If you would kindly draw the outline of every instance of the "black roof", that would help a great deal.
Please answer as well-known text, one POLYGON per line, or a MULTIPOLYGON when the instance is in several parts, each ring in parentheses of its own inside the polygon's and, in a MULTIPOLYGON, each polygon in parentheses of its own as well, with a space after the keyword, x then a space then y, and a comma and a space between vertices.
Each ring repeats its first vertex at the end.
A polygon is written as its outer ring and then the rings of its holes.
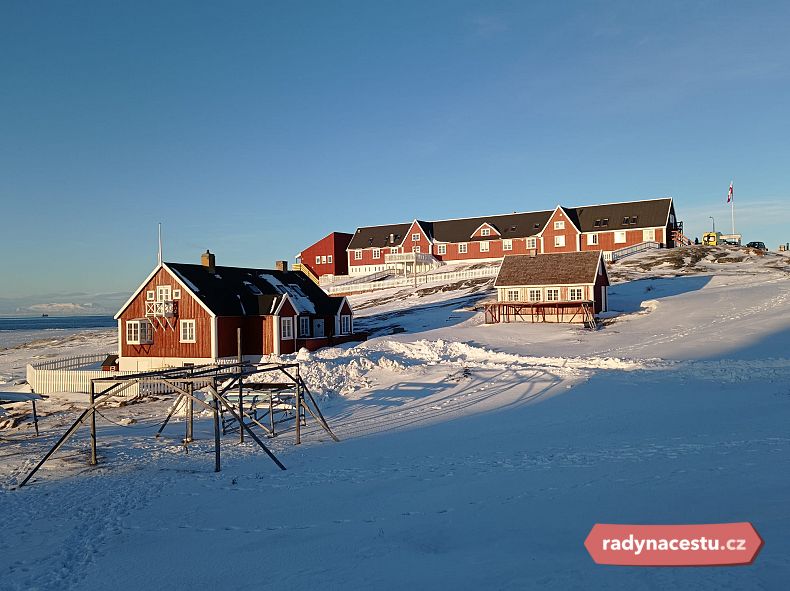
POLYGON ((348 249, 358 249, 374 247, 382 248, 389 246, 396 246, 400 244, 411 226, 412 222, 405 223, 366 227, 358 228, 354 234, 349 244, 348 249), (390 235, 393 235, 394 243, 390 243, 390 235))
POLYGON ((586 206, 572 208, 578 217, 579 229, 583 232, 593 232, 601 230, 616 230, 638 228, 662 227, 666 225, 672 204, 671 198, 615 203, 602 205, 586 206), (602 225, 606 219, 606 225, 602 225), (627 217, 628 223, 625 223, 627 217))
POLYGON ((441 242, 462 242, 471 240, 472 233, 483 224, 487 223, 496 229, 503 239, 522 238, 537 235, 545 225, 551 215, 552 211, 540 211, 536 212, 518 213, 439 221, 433 222, 434 240, 441 242))
POLYGON ((164 263, 214 314, 221 316, 260 316, 273 314, 286 294, 299 312, 322 315, 333 315, 337 313, 343 298, 329 296, 302 272, 217 266, 212 271, 207 267, 197 264, 173 263, 164 263))

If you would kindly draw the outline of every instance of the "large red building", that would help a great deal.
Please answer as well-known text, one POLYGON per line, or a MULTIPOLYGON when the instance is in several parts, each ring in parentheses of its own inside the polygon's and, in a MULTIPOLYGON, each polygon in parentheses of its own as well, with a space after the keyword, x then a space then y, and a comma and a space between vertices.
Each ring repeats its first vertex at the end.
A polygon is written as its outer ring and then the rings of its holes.
POLYGON ((620 249, 645 243, 655 243, 662 247, 674 247, 676 233, 682 233, 682 223, 677 221, 672 198, 656 199, 575 207, 558 206, 553 210, 435 221, 414 220, 406 223, 357 228, 347 247, 349 275, 363 275, 396 268, 412 269, 416 271, 445 262, 475 260, 495 260, 507 255, 575 252, 593 250, 602 251, 605 257, 620 249))
POLYGON ((142 283, 116 315, 119 337, 119 369, 125 371, 211 363, 221 358, 234 357, 238 354, 237 330, 241 328, 242 354, 246 360, 259 361, 264 355, 293 353, 303 347, 312 350, 329 345, 364 339, 366 335, 354 332, 353 311, 345 297, 330 297, 302 273, 294 271, 215 266, 215 256, 207 251, 202 257, 201 264, 160 263, 142 283))

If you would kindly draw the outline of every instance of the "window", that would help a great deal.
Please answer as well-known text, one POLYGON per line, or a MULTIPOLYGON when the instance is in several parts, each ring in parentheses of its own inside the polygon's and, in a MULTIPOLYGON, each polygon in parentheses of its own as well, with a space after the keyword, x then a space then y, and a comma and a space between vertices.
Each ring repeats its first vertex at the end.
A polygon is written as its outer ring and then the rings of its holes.
POLYGON ((147 319, 142 319, 138 320, 126 321, 126 340, 127 344, 141 345, 142 344, 151 344, 153 341, 153 327, 147 319))
POLYGON ((638 216, 632 216, 631 219, 630 223, 632 224, 636 224, 638 220, 638 216))
POLYGON ((554 246, 559 248, 565 246, 565 236, 563 235, 559 235, 554 237, 554 246))
POLYGON ((146 292, 146 297, 147 301, 154 301, 155 297, 155 292, 152 290, 150 290, 146 292))
POLYGON ((550 288, 546 289, 546 301, 559 301, 559 289, 555 288, 550 288))
POLYGON ((354 251, 354 256, 355 260, 361 260, 362 258, 362 250, 358 249, 354 251))
POLYGON ((167 285, 161 285, 156 287, 156 300, 160 302, 167 301, 171 301, 171 286, 167 285))
POLYGON ((332 264, 332 255, 327 255, 327 262, 328 264, 332 264))
POLYGON ((486 237, 490 236, 490 229, 488 228, 483 228, 481 231, 481 236, 486 237))
POLYGON ((532 288, 528 290, 528 297, 529 301, 534 302, 542 301, 542 294, 541 289, 536 288, 532 288))
POLYGON ((315 258, 315 263, 316 265, 320 265, 321 263, 321 259, 320 255, 317 255, 315 258))
POLYGON ((594 227, 596 227, 596 228, 601 226, 601 221, 600 219, 596 219, 594 222, 594 227))
POLYGON ((608 218, 604 218, 601 223, 602 228, 603 227, 607 227, 608 226, 609 220, 608 218))
POLYGON ((321 258, 321 262, 322 264, 326 264, 327 262, 327 257, 324 255, 322 255, 321 258))
POLYGON ((526 239, 526 245, 527 249, 536 249, 537 242, 537 238, 533 237, 526 239))
POLYGON ((590 245, 598 245, 598 234, 596 233, 592 233, 587 235, 587 244, 590 245))
POLYGON ((289 317, 282 317, 280 323, 281 321, 281 339, 286 340, 293 339, 293 318, 289 317))
POLYGON ((420 253, 421 251, 421 247, 419 246, 413 246, 412 251, 414 253, 420 253))
POLYGON ((351 334, 352 330, 352 317, 349 315, 341 315, 341 334, 351 334))
POLYGON ((503 251, 512 251, 512 240, 510 239, 506 239, 502 241, 502 245, 503 251))
POLYGON ((446 255, 446 244, 441 244, 437 245, 437 254, 440 255, 446 255))
POLYGON ((561 230, 565 229, 565 222, 563 221, 555 221, 554 224, 554 229, 557 230, 561 230))
POLYGON ((517 289, 513 289, 511 290, 507 290, 507 292, 506 297, 507 301, 519 301, 520 299, 520 291, 517 289))
POLYGON ((625 243, 626 241, 626 232, 624 231, 616 231, 614 234, 614 242, 617 243, 625 243))
POLYGON ((310 332, 310 317, 306 316, 299 316, 299 336, 306 337, 304 336, 309 336, 310 332))
POLYGON ((624 216, 622 224, 624 225, 628 225, 630 222, 630 217, 628 216, 624 216))
POLYGON ((482 241, 479 243, 480 251, 481 252, 489 252, 489 250, 490 246, 489 241, 482 241))
POLYGON ((390 254, 398 254, 398 247, 391 247, 390 250, 390 254))
POLYGON ((172 296, 173 300, 180 300, 181 298, 181 290, 179 289, 174 289, 172 292, 172 296))
POLYGON ((574 301, 579 301, 583 299, 583 289, 580 287, 570 287, 569 290, 569 300, 574 301))
POLYGON ((381 252, 379 248, 375 248, 374 247, 372 257, 373 255, 373 259, 380 259, 381 257, 381 252))
POLYGON ((412 241, 415 242, 419 242, 420 240, 420 235, 419 233, 416 233, 412 234, 412 241))
POLYGON ((189 320, 181 319, 180 322, 180 342, 185 343, 196 343, 196 320, 189 320))
POLYGON ((466 254, 468 251, 468 247, 467 243, 459 243, 458 246, 458 253, 461 254, 466 254))
POLYGON ((646 229, 644 230, 643 231, 643 241, 647 242, 648 241, 655 241, 655 229, 646 229))

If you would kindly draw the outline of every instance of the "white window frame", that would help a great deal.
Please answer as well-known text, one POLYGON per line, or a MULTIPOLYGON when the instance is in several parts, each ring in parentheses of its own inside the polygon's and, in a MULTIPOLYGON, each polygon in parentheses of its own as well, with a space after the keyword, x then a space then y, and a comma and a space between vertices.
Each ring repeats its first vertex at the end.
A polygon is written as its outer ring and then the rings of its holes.
POLYGON ((333 256, 330 254, 331 255, 327 255, 327 264, 332 264, 333 260, 333 256))
POLYGON ((311 318, 308 316, 299 316, 299 337, 309 337, 310 335, 311 318))
POLYGON ((537 238, 533 237, 530 237, 526 239, 526 248, 529 249, 536 249, 537 247, 537 238))
POLYGON ((521 296, 520 295, 520 289, 507 289, 506 292, 506 301, 511 301, 513 302, 520 301, 521 296))
POLYGON ((505 239, 502 241, 502 245, 503 251, 512 251, 512 239, 505 239))
POLYGON ((322 255, 321 258, 321 262, 322 264, 326 264, 327 263, 327 259, 326 255, 322 255))
POLYGON ((626 231, 622 230, 618 231, 614 231, 614 243, 617 244, 622 244, 627 242, 627 235, 626 231))
POLYGON ((399 254, 399 247, 390 247, 390 254, 399 254))
POLYGON ((599 241, 599 238, 597 233, 592 233, 587 235, 587 244, 590 245, 598 245, 599 241))
POLYGON ((184 343, 196 343, 196 320, 192 319, 180 319, 179 324, 179 342, 184 343))
POLYGON ((565 247, 566 243, 565 242, 565 236, 563 235, 558 235, 554 237, 554 246, 557 248, 565 247))
POLYGON ((437 247, 437 254, 440 255, 446 255, 447 249, 447 245, 445 244, 438 244, 437 247))
POLYGON ((643 232, 643 242, 655 241, 655 229, 644 229, 643 232))
POLYGON ((418 245, 416 245, 412 247, 412 252, 415 253, 420 253, 421 251, 421 247, 418 245))
POLYGON ((146 293, 146 300, 149 301, 154 301, 156 295, 154 290, 148 290, 146 293))
POLYGON ((489 228, 482 228, 481 231, 481 236, 486 237, 490 236, 491 234, 491 232, 489 228))
POLYGON ((458 253, 460 254, 464 254, 468 253, 468 244, 464 242, 465 243, 459 243, 458 246, 458 253))
POLYGON ((480 252, 489 252, 490 250, 490 245, 489 241, 481 241, 479 242, 480 252))
POLYGON ((156 288, 156 302, 171 301, 172 299, 172 289, 170 285, 157 285, 156 288))
POLYGON ((579 301, 583 300, 584 291, 584 287, 568 287, 568 299, 571 301, 579 301))
POLYGON ((173 289, 172 294, 172 299, 175 300, 180 300, 181 298, 181 289, 173 289))
POLYGON ((412 241, 415 242, 419 242, 421 238, 421 237, 420 233, 413 233, 412 236, 412 241))
POLYGON ((344 313, 341 317, 341 334, 347 335, 352 333, 353 328, 352 327, 352 316, 344 313))
POLYGON ((528 291, 528 301, 533 302, 537 302, 542 301, 542 290, 539 288, 530 288, 528 291))
POLYGON ((280 329, 281 340, 291 340, 294 338, 293 331, 293 317, 280 317, 280 329))
POLYGON ((375 261, 375 259, 380 259, 381 257, 381 250, 378 248, 374 248, 372 252, 372 257, 375 261))
POLYGON ((550 302, 559 301, 560 297, 559 296, 560 292, 559 288, 546 288, 545 293, 546 291, 545 301, 550 302))
POLYGON ((565 229, 565 222, 563 221, 555 221, 554 224, 554 230, 561 230, 565 229))
POLYGON ((357 260, 362 260, 362 250, 360 249, 356 249, 354 252, 354 259, 357 260))
POLYGON ((321 257, 320 255, 316 255, 315 259, 315 263, 316 265, 320 265, 321 263, 321 257))
POLYGON ((136 319, 134 320, 126 321, 126 343, 132 345, 136 345, 153 344, 153 327, 148 319, 136 319))

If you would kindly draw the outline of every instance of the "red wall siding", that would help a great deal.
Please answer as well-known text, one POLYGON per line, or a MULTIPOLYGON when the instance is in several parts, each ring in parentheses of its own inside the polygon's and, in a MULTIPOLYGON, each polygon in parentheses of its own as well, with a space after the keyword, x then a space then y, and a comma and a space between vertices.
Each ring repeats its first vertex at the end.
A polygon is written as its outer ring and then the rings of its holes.
MULTIPOLYGON (((609 230, 598 232, 598 245, 587 245, 587 235, 582 235, 582 250, 588 251, 595 250, 612 251, 642 243, 643 241, 643 229, 635 229, 631 230, 625 230, 626 234, 626 243, 615 243, 614 238, 615 230, 609 230)), ((664 241, 664 229, 659 228, 655 230, 655 241, 660 243, 664 241)))
POLYGON ((200 305, 187 290, 182 287, 165 269, 160 269, 121 315, 121 333, 119 337, 121 341, 121 357, 160 357, 211 358, 211 317, 200 305), (126 321, 145 318, 147 290, 154 290, 159 285, 170 285, 172 289, 181 289, 181 299, 177 300, 178 308, 176 317, 170 319, 170 326, 163 318, 164 329, 155 319, 151 319, 154 326, 153 345, 130 345, 126 343, 126 321), (196 343, 180 343, 180 319, 196 319, 196 343))
POLYGON ((320 276, 328 274, 339 275, 344 275, 348 274, 348 259, 346 250, 353 236, 350 234, 334 232, 301 252, 301 263, 310 269, 316 276, 320 276), (332 256, 332 263, 316 263, 316 256, 332 256))
POLYGON ((405 237, 401 246, 403 248, 402 253, 412 253, 415 246, 419 246, 421 253, 431 253, 431 244, 418 224, 415 221, 411 226, 405 237), (413 242, 412 238, 414 234, 419 234, 419 240, 413 242))
MULTIPOLYGON (((295 352, 295 338, 298 331, 298 319, 295 319, 293 325, 293 334, 294 338, 290 339, 282 339, 282 334, 280 330, 280 352, 283 354, 295 352)), ((282 317, 292 317, 296 316, 296 313, 290 302, 286 301, 280 310, 279 317, 274 317, 274 322, 279 322, 282 317)))
POLYGON ((512 239, 512 251, 503 251, 502 246, 502 240, 498 238, 493 240, 489 240, 489 252, 480 252, 479 241, 473 241, 467 242, 467 253, 458 253, 459 245, 454 243, 447 244, 447 251, 446 255, 436 255, 437 249, 434 245, 434 255, 437 259, 446 261, 459 260, 468 260, 490 258, 499 258, 505 255, 516 254, 530 254, 531 250, 526 248, 526 238, 520 238, 512 239))
POLYGON ((270 324, 267 328, 266 317, 257 316, 245 317, 218 317, 218 353, 220 357, 231 357, 236 356, 238 351, 237 342, 237 329, 242 328, 242 355, 260 355, 270 353, 271 349, 265 350, 266 339, 271 343, 272 336, 266 334, 266 330, 271 330, 270 324))
POLYGON ((561 210, 557 209, 549 220, 543 232, 543 248, 542 252, 549 253, 575 252, 578 250, 577 237, 579 233, 573 224, 561 210), (565 237, 565 247, 555 247, 554 243, 555 237, 561 235, 565 237), (554 221, 565 221, 565 228, 561 230, 554 230, 554 221))

